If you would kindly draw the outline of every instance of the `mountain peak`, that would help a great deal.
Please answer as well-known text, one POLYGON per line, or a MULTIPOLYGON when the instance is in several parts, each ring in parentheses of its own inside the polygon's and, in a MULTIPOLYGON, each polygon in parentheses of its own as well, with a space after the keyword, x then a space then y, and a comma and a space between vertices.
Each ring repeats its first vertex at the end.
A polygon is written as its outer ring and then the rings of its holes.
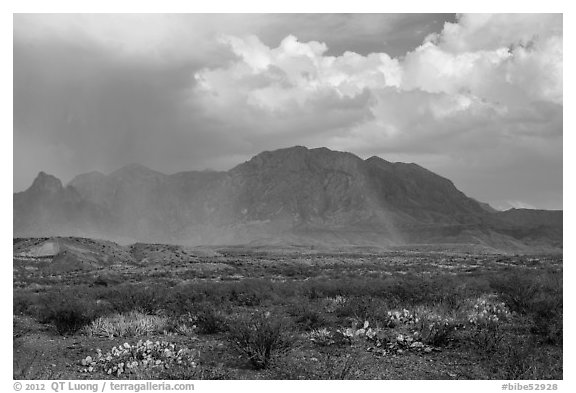
POLYGON ((375 156, 375 155, 365 159, 365 161, 366 163, 371 164, 375 164, 381 166, 391 166, 394 164, 378 156, 375 156))
POLYGON ((110 176, 114 177, 121 176, 121 177, 128 176, 132 177, 135 176, 155 176, 162 175, 161 173, 151 169, 141 164, 137 163, 131 163, 111 173, 110 176))
POLYGON ((131 163, 124 166, 117 170, 132 171, 151 171, 151 169, 139 163, 131 163))
POLYGON ((62 182, 54 176, 41 171, 37 176, 28 190, 33 191, 47 192, 53 194, 58 192, 62 190, 63 188, 62 182))

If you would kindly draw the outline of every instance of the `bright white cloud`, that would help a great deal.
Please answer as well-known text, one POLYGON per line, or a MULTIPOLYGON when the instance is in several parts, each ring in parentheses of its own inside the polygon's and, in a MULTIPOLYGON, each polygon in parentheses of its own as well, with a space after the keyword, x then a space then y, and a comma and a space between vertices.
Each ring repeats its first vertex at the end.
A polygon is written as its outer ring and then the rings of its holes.
MULTIPOLYGON (((409 111, 398 110, 408 117, 430 117, 442 121, 465 112, 472 117, 488 115, 504 117, 515 107, 528 105, 532 102, 544 101, 562 104, 562 34, 558 24, 558 16, 518 15, 463 15, 457 24, 447 23, 442 31, 402 58, 392 58, 383 52, 363 56, 349 51, 340 56, 326 56, 327 45, 317 42, 300 42, 292 35, 287 37, 275 48, 268 47, 255 36, 238 37, 226 36, 221 39, 238 58, 226 67, 204 69, 196 74, 197 86, 196 92, 209 110, 220 116, 222 108, 231 107, 248 111, 289 113, 295 116, 326 97, 353 98, 368 91, 375 99, 366 102, 374 117, 372 127, 381 127, 386 136, 392 128, 398 130, 395 134, 410 131, 402 126, 412 123, 382 109, 383 104, 397 106, 380 99, 395 94, 393 101, 404 103, 409 111), (399 97, 411 91, 431 93, 425 101, 407 102, 399 97)), ((331 105, 338 105, 337 101, 331 99, 331 105)))

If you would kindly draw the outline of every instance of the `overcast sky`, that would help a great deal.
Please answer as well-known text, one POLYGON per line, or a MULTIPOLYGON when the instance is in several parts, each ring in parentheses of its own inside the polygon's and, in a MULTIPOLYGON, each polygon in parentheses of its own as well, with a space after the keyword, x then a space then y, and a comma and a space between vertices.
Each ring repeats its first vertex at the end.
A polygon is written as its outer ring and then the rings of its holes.
POLYGON ((206 168, 226 170, 262 151, 297 145, 349 151, 365 158, 376 155, 391 161, 415 162, 452 180, 466 194, 501 209, 515 207, 562 209, 562 184, 563 36, 561 15, 443 15, 344 14, 280 15, 19 15, 14 16, 14 191, 26 189, 41 169, 67 182, 76 174, 97 170, 107 173, 134 161, 166 173, 206 168))

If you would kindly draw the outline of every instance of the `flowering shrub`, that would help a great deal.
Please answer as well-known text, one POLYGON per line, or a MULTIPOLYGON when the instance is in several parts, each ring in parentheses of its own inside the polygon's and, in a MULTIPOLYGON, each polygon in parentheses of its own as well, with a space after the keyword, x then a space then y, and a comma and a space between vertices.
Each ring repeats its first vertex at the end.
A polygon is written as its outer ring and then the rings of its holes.
POLYGON ((370 327, 369 321, 365 321, 360 328, 346 328, 331 330, 324 328, 315 330, 308 334, 308 338, 313 342, 321 346, 352 344, 354 341, 359 342, 367 342, 372 345, 367 349, 370 351, 377 351, 382 355, 390 353, 401 353, 405 350, 431 352, 432 348, 422 342, 422 338, 419 332, 415 332, 411 334, 394 334, 390 329, 374 328, 370 327))
POLYGON ((343 296, 338 295, 332 298, 326 298, 325 302, 326 300, 325 308, 327 312, 332 313, 334 312, 345 305, 347 301, 347 298, 343 296))
POLYGON ((482 296, 474 301, 472 305, 472 310, 468 316, 468 322, 473 325, 484 325, 493 323, 497 323, 501 320, 505 320, 510 317, 510 312, 505 303, 496 301, 495 296, 482 296))
POLYGON ((451 321, 443 320, 433 320, 423 319, 419 327, 419 332, 421 336, 424 343, 435 346, 439 346, 447 344, 449 340, 450 341, 452 334, 458 328, 451 321))
POLYGON ((103 353, 99 348, 95 358, 89 356, 81 360, 81 364, 85 367, 81 371, 90 373, 100 371, 110 375, 113 374, 117 376, 134 373, 139 370, 154 368, 159 369, 165 369, 175 365, 185 365, 193 368, 197 366, 196 358, 191 350, 187 348, 180 348, 175 344, 164 341, 160 342, 144 341, 140 340, 134 346, 127 343, 113 347, 109 352, 103 353))
POLYGON ((415 332, 411 334, 396 334, 389 330, 374 328, 376 329, 368 328, 361 336, 367 341, 373 344, 375 348, 371 348, 371 350, 378 349, 380 350, 380 354, 384 355, 390 353, 396 353, 400 354, 406 351, 420 351, 431 352, 432 348, 426 345, 421 341, 421 337, 419 333, 415 332))
POLYGON ((191 335, 197 332, 198 329, 195 323, 197 318, 189 312, 175 316, 169 317, 167 322, 166 329, 169 335, 173 334, 182 335, 191 335))
POLYGON ((387 326, 392 327, 402 324, 412 325, 418 322, 418 318, 416 314, 406 309, 401 309, 403 310, 398 310, 388 311, 387 316, 387 326))
POLYGON ((324 328, 314 330, 307 335, 312 342, 322 346, 337 345, 350 345, 355 338, 364 336, 368 330, 372 334, 372 329, 367 329, 369 324, 367 320, 362 327, 358 329, 350 328, 344 328, 331 330, 324 328))
POLYGON ((497 301, 495 295, 484 295, 482 297, 469 301, 469 311, 467 315, 467 322, 470 327, 470 332, 472 341, 482 352, 491 354, 499 351, 504 339, 504 332, 501 326, 501 322, 507 320, 511 315, 509 310, 505 303, 497 301))
POLYGON ((337 342, 334 338, 334 333, 326 328, 321 328, 311 331, 308 335, 309 339, 316 344, 322 346, 326 346, 333 345, 337 342))

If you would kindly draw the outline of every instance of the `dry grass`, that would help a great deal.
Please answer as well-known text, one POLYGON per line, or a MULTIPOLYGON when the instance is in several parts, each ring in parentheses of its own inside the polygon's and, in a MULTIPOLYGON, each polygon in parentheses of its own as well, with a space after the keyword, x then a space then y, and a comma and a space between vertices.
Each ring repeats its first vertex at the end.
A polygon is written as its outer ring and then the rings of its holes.
POLYGON ((116 314, 104 317, 99 317, 90 324, 84 327, 84 331, 88 336, 109 337, 133 337, 163 332, 167 329, 168 323, 168 318, 154 315, 147 315, 137 311, 132 311, 125 314, 116 314))

